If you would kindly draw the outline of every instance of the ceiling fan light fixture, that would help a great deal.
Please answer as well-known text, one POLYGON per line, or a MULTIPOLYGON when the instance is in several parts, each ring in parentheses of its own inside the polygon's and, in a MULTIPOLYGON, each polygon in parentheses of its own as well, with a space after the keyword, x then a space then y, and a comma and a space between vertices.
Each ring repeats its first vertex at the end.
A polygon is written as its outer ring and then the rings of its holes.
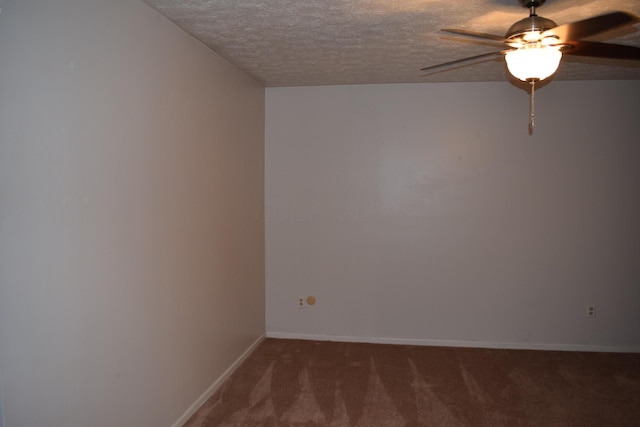
POLYGON ((551 76, 557 71, 563 54, 624 60, 633 60, 640 61, 640 47, 581 40, 591 36, 638 23, 640 18, 627 12, 615 11, 559 26, 551 20, 537 15, 536 8, 542 5, 546 0, 519 0, 520 4, 530 10, 529 16, 513 24, 504 36, 461 29, 442 29, 449 33, 487 40, 493 45, 499 42, 507 46, 506 50, 494 51, 423 68, 420 71, 433 70, 500 55, 504 55, 508 71, 516 78, 529 84, 530 88, 530 119, 529 124, 531 133, 534 126, 534 96, 536 83, 551 76))
POLYGON ((562 54, 558 48, 540 43, 532 43, 506 53, 505 58, 509 72, 515 77, 523 81, 539 80, 543 80, 549 77, 555 73, 562 57, 562 54))

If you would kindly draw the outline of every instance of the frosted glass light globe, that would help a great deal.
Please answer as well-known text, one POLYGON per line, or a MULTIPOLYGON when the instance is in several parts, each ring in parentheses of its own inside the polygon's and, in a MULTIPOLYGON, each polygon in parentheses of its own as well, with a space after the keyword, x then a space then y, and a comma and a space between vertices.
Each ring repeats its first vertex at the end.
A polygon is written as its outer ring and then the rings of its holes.
POLYGON ((518 49, 506 53, 505 58, 509 72, 514 76, 522 81, 537 80, 543 80, 554 74, 558 67, 562 56, 562 54, 556 47, 544 45, 540 43, 536 43, 531 45, 526 45, 518 49))

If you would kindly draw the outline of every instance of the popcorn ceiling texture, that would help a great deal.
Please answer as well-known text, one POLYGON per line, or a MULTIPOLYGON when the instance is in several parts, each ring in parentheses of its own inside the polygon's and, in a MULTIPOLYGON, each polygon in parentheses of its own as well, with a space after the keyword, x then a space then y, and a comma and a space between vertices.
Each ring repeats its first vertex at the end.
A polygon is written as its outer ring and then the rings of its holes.
MULTIPOLYGON (((520 6, 516 0, 143 0, 189 33, 266 86, 291 86, 459 81, 503 81, 510 78, 501 57, 492 60, 427 74, 420 72, 420 68, 501 49, 478 43, 452 41, 452 37, 438 30, 442 28, 458 28, 503 35, 512 23, 527 16, 528 10, 520 6)), ((549 0, 536 12, 560 25, 616 10, 626 11, 640 16, 640 0, 549 0)), ((562 80, 609 79, 640 79, 640 64, 632 62, 620 65, 598 59, 565 57, 555 77, 562 80)), ((640 23, 607 39, 608 42, 640 46, 640 23)))

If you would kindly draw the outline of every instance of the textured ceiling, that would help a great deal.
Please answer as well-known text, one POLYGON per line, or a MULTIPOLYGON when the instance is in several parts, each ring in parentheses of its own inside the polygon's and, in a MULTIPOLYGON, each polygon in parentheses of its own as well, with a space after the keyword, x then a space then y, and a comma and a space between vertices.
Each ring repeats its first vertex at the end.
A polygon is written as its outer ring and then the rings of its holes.
MULTIPOLYGON (((143 0, 166 17, 266 86, 294 86, 350 84, 464 81, 503 81, 509 78, 501 57, 492 60, 425 74, 420 68, 500 49, 455 37, 439 32, 440 28, 456 28, 503 35, 512 23, 528 16, 528 10, 520 6, 516 0, 143 0)), ((549 0, 536 11, 541 16, 554 20, 558 25, 617 10, 624 11, 640 16, 640 0, 549 0)), ((613 64, 604 60, 565 56, 554 80, 612 79, 640 79, 640 61, 613 64)), ((640 23, 624 31, 591 40, 640 46, 640 23)))

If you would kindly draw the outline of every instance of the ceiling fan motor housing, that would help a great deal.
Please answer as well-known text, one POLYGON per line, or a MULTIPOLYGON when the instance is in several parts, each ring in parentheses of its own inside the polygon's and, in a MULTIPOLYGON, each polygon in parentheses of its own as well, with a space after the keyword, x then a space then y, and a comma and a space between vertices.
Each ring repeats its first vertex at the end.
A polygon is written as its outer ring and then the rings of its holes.
POLYGON ((522 39, 525 34, 540 33, 558 26, 555 22, 549 19, 535 15, 532 15, 517 22, 510 27, 505 36, 505 38, 515 41, 522 41, 522 39))

